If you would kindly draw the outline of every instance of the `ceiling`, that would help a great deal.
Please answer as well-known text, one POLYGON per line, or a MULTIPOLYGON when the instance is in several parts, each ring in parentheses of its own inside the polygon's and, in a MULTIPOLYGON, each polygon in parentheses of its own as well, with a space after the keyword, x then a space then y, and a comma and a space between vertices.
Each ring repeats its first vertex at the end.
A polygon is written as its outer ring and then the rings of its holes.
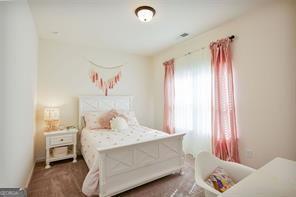
POLYGON ((247 12, 248 11, 270 0, 29 0, 30 5, 40 38, 58 40, 65 42, 97 47, 115 49, 129 53, 150 56, 176 43, 206 31, 247 12), (134 11, 137 7, 143 5, 148 5, 156 8, 156 14, 152 21, 148 23, 142 23, 135 16, 134 11), (185 39, 178 36, 185 32, 190 34, 185 39))

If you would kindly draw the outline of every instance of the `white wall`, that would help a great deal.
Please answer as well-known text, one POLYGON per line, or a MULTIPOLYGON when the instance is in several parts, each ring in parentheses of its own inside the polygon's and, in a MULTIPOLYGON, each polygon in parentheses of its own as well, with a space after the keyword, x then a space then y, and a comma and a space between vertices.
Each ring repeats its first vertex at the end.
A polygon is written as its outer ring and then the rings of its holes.
POLYGON ((103 95, 102 91, 94 86, 90 81, 88 77, 92 66, 88 63, 87 59, 91 59, 98 64, 106 66, 115 66, 123 64, 121 81, 117 84, 115 88, 111 90, 109 95, 134 95, 134 106, 138 119, 141 124, 153 127, 153 107, 151 91, 150 87, 152 71, 151 66, 151 62, 149 58, 129 54, 109 49, 101 49, 84 46, 73 45, 49 40, 40 40, 40 59, 38 71, 38 114, 37 127, 38 131, 36 145, 36 155, 37 159, 43 158, 45 154, 43 133, 44 129, 43 112, 44 106, 60 106, 62 124, 66 126, 73 125, 77 126, 78 122, 78 97, 82 95, 103 95))
POLYGON ((155 125, 157 129, 162 129, 163 113, 163 75, 164 77, 162 62, 173 57, 177 57, 189 51, 203 47, 208 46, 210 42, 233 34, 236 36, 233 46, 233 59, 236 78, 236 94, 238 118, 238 123, 240 139, 239 144, 242 163, 255 167, 261 166, 275 157, 279 156, 296 160, 296 92, 296 30, 295 15, 296 13, 295 4, 285 1, 278 1, 255 11, 194 38, 174 46, 162 52, 154 57, 154 83, 155 91, 154 95, 155 109, 155 125), (253 150, 253 158, 248 158, 246 154, 246 150, 253 150))
POLYGON ((0 187, 18 187, 25 186, 34 165, 34 151, 33 149, 35 129, 35 104, 36 82, 37 59, 38 41, 33 20, 31 14, 30 10, 26 1, 17 1, 13 2, 0 2, 0 11, 1 29, 0 33, 1 45, 1 66, 0 70, 1 76, 1 123, 0 144, 1 154, 0 161, 1 165, 0 172, 0 187))

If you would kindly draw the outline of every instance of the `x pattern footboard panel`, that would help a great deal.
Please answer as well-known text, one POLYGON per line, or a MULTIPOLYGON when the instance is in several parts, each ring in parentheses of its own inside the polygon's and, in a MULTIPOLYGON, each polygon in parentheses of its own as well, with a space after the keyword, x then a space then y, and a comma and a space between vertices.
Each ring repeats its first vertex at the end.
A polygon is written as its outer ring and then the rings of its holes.
POLYGON ((126 172, 127 171, 147 165, 174 157, 180 156, 180 145, 176 141, 170 140, 161 141, 157 144, 153 143, 154 144, 144 144, 140 146, 132 146, 132 148, 126 148, 106 154, 106 160, 107 176, 111 176, 126 172))

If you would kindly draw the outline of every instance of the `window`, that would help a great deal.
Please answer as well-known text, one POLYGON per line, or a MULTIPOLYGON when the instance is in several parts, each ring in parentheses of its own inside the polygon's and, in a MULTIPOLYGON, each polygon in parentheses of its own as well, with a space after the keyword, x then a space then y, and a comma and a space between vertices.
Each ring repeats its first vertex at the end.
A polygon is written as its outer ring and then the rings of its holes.
POLYGON ((211 150, 211 76, 210 55, 204 49, 188 56, 186 56, 176 59, 175 66, 175 127, 177 132, 187 132, 183 142, 185 152, 195 155, 202 150, 209 151, 211 150))

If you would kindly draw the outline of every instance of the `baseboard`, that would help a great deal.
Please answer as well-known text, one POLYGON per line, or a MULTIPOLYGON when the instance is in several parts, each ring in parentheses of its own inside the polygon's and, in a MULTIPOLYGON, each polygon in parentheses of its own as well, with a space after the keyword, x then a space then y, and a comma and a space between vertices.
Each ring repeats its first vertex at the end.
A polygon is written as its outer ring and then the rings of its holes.
POLYGON ((35 165, 35 161, 30 171, 29 175, 25 184, 25 188, 28 188, 30 182, 32 177, 35 165))
POLYGON ((29 175, 25 184, 25 188, 28 188, 30 182, 32 177, 35 166, 37 162, 41 162, 45 161, 45 157, 38 157, 40 158, 35 158, 35 160, 33 166, 30 171, 29 175))

